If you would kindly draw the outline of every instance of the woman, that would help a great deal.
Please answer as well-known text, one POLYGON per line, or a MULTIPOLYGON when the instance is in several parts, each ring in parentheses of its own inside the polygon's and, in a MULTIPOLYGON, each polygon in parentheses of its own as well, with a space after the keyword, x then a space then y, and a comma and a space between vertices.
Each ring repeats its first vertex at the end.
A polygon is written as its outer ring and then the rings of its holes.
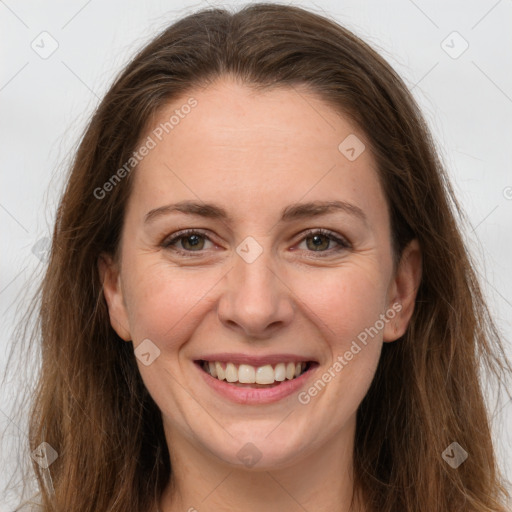
POLYGON ((296 7, 256 3, 233 14, 221 9, 204 10, 176 22, 145 47, 120 75, 99 106, 81 141, 58 212, 49 263, 41 294, 42 369, 31 417, 30 443, 44 511, 306 510, 311 511, 504 511, 508 495, 495 462, 488 415, 479 381, 482 365, 500 380, 511 369, 489 315, 456 221, 457 205, 419 110, 400 78, 380 56, 347 30, 329 20, 296 7))

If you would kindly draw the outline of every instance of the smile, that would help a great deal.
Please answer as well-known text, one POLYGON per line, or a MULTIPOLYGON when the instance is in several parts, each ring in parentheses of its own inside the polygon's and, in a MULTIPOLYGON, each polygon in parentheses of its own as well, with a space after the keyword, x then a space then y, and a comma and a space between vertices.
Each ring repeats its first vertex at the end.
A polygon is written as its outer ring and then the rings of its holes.
POLYGON ((207 372, 213 377, 221 381, 225 380, 230 383, 247 384, 271 385, 288 380, 292 380, 306 371, 308 363, 304 362, 294 363, 295 362, 280 363, 273 365, 268 364, 257 367, 247 364, 236 365, 235 363, 229 362, 225 363, 217 361, 202 361, 202 369, 207 372))
POLYGON ((228 361, 206 360, 201 359, 194 362, 207 384, 215 391, 231 401, 242 404, 263 404, 277 401, 299 391, 319 365, 314 361, 286 361, 254 365, 245 362, 241 363, 228 361))

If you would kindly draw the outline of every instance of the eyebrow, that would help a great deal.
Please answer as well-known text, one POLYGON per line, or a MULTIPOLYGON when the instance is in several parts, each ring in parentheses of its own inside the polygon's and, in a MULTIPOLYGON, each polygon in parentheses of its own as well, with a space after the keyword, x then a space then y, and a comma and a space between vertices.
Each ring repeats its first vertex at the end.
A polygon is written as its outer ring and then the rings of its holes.
MULTIPOLYGON (((283 209, 281 216, 281 221, 286 222, 290 222, 296 220, 330 214, 340 211, 358 218, 366 224, 368 223, 365 213, 358 207, 350 203, 343 201, 338 200, 334 201, 315 201, 290 205, 283 209)), ((160 217, 168 215, 176 212, 203 217, 203 218, 218 219, 230 224, 232 220, 225 209, 213 203, 208 203, 192 201, 182 201, 177 203, 165 205, 151 210, 145 216, 144 222, 149 223, 160 217)))

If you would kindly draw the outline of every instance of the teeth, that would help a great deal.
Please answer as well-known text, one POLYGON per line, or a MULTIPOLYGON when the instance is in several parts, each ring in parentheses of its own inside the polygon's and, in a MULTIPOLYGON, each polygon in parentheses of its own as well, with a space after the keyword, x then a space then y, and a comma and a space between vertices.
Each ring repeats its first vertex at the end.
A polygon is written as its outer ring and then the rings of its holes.
POLYGON ((286 365, 286 378, 289 380, 293 379, 293 378, 295 374, 295 368, 296 368, 294 363, 291 362, 286 365))
POLYGON ((237 382, 238 380, 238 372, 236 366, 232 363, 227 363, 226 368, 225 376, 227 381, 232 383, 233 382, 237 382))
POLYGON ((291 380, 301 375, 304 371, 306 367, 306 362, 296 363, 292 362, 275 364, 275 367, 269 364, 257 368, 251 365, 245 364, 241 364, 238 366, 231 362, 225 363, 208 361, 203 363, 203 369, 213 377, 232 383, 236 382, 250 384, 254 383, 259 384, 272 384, 286 380, 291 380))
POLYGON ((261 384, 273 384, 275 380, 274 370, 271 365, 260 366, 256 371, 256 383, 261 384))
MULTIPOLYGON (((215 362, 216 377, 220 380, 224 380, 225 378, 225 372, 220 362, 215 362)), ((212 376, 214 376, 213 373, 212 376)))
POLYGON ((240 364, 238 371, 238 381, 241 383, 253 383, 257 382, 257 376, 254 367, 246 364, 240 364))
POLYGON ((284 363, 281 363, 277 364, 274 371, 275 371, 275 380, 278 381, 284 381, 286 377, 286 367, 284 363))

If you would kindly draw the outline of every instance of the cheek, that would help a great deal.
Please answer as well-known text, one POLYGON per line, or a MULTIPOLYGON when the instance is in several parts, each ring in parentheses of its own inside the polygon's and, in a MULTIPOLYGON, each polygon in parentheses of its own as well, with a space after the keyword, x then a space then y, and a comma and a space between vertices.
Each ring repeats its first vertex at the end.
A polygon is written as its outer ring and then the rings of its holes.
POLYGON ((220 274, 216 272, 189 271, 172 267, 164 262, 150 262, 148 257, 147 265, 143 257, 136 265, 132 265, 126 288, 127 294, 127 308, 130 321, 130 329, 134 339, 138 341, 148 337, 160 347, 168 349, 178 344, 188 336, 193 328, 194 320, 197 316, 207 305, 215 284, 219 280, 220 274))
POLYGON ((314 273, 306 277, 297 277, 297 284, 294 290, 305 305, 314 314, 311 319, 321 327, 332 348, 342 349, 361 332, 374 325, 380 314, 384 312, 387 289, 383 271, 376 265, 359 265, 355 263, 348 263, 341 267, 314 273))
MULTIPOLYGON (((153 262, 148 254, 146 262, 142 256, 137 262, 129 262, 126 283, 127 308, 132 336, 137 341, 146 338, 158 340, 162 344, 168 344, 173 340, 178 340, 192 331, 196 320, 207 311, 212 301, 218 299, 215 289, 225 272, 221 268, 205 270, 174 268, 163 262, 153 262)), ((292 291, 288 300, 303 303, 303 315, 324 332, 324 337, 333 347, 338 345, 341 350, 346 343, 364 329, 373 325, 384 307, 385 291, 381 269, 376 265, 364 265, 351 262, 337 268, 319 269, 306 273, 299 271, 286 272, 282 277, 292 291)))
POLYGON ((315 314, 310 316, 321 333, 320 337, 325 347, 328 359, 310 387, 300 396, 301 403, 309 404, 316 411, 331 410, 328 421, 319 411, 318 417, 322 419, 325 431, 335 431, 354 414, 369 389, 379 362, 382 346, 382 320, 379 320, 385 309, 386 288, 384 284, 384 276, 377 267, 348 266, 335 272, 326 273, 324 277, 316 276, 314 287, 304 282, 304 286, 313 291, 306 295, 303 290, 301 297, 307 297, 306 306, 315 314))

